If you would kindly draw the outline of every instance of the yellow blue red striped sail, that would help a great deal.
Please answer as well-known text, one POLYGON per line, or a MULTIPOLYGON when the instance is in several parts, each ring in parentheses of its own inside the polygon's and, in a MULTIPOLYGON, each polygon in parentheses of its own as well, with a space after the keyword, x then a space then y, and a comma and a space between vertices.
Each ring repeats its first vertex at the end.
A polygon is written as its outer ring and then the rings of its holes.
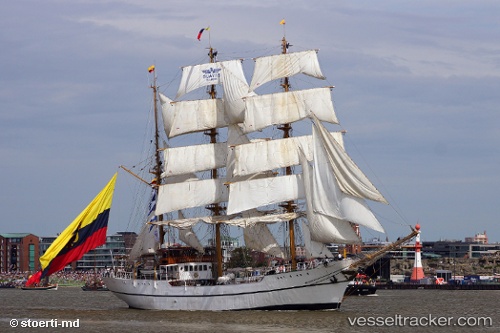
POLYGON ((82 212, 78 216, 55 240, 40 259, 41 266, 41 270, 32 276, 26 284, 28 286, 39 282, 43 278, 63 269, 67 265, 72 262, 80 259, 87 252, 105 243, 108 221, 117 174, 116 172, 111 180, 82 212))

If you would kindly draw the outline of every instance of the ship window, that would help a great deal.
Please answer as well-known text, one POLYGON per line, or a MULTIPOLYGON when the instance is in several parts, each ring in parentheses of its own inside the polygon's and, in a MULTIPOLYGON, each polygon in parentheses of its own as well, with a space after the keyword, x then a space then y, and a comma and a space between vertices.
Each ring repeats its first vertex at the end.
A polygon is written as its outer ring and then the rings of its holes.
POLYGON ((207 271, 207 265, 203 265, 203 270, 206 271, 207 271))
POLYGON ((189 266, 189 271, 193 271, 193 266, 189 266))

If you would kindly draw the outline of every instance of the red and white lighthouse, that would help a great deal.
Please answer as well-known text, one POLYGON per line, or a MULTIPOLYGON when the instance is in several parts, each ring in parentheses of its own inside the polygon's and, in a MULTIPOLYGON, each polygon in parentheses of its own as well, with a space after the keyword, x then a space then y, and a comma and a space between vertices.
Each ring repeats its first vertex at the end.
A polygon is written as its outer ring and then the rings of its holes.
POLYGON ((421 258, 421 250, 422 246, 420 242, 420 225, 416 224, 415 228, 418 232, 415 239, 415 258, 414 265, 411 276, 410 281, 415 282, 419 281, 425 277, 422 265, 421 258))

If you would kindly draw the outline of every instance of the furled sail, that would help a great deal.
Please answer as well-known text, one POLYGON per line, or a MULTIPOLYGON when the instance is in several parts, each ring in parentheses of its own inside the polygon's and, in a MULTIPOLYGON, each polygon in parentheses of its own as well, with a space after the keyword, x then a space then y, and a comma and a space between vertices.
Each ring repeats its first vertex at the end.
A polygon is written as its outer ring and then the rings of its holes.
POLYGON ((354 196, 381 202, 387 204, 386 200, 378 190, 374 186, 362 171, 357 166, 347 154, 343 148, 332 138, 326 129, 313 113, 313 136, 316 141, 315 145, 315 149, 322 150, 327 158, 329 164, 333 170, 338 183, 339 188, 345 193, 354 196))
POLYGON ((319 64, 316 51, 314 50, 283 54, 269 56, 257 58, 256 61, 254 72, 250 86, 251 91, 272 80, 288 77, 301 73, 321 79, 325 78, 322 73, 319 64))
POLYGON ((313 111, 320 120, 338 125, 331 98, 330 88, 314 88, 316 89, 301 90, 262 95, 250 96, 245 99, 245 116, 243 126, 245 132, 257 131, 272 125, 295 122, 310 116, 313 111))
POLYGON ((179 228, 189 228, 200 222, 209 224, 222 223, 239 227, 244 228, 260 223, 275 223, 288 221, 302 216, 303 214, 299 212, 295 213, 267 214, 263 214, 261 211, 256 213, 246 213, 241 216, 237 215, 205 216, 201 217, 183 218, 152 222, 149 224, 160 225, 167 225, 179 228))

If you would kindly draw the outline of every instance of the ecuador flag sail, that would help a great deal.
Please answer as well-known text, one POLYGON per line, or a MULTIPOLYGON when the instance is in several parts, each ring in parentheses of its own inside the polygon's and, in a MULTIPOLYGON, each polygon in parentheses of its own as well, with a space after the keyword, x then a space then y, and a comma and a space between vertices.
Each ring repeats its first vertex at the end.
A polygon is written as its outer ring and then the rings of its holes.
POLYGON ((92 201, 63 232, 58 236, 40 259, 41 266, 41 270, 32 276, 26 284, 28 286, 38 282, 43 278, 63 269, 66 265, 74 261, 81 259, 85 253, 105 243, 108 221, 117 174, 116 172, 110 181, 92 201))

